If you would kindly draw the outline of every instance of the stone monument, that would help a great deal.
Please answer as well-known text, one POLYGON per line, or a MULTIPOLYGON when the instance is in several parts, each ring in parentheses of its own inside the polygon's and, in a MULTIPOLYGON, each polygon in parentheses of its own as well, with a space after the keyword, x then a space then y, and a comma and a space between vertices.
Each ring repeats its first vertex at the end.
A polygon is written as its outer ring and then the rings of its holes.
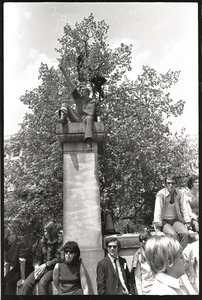
POLYGON ((98 152, 102 151, 102 147, 104 135, 104 127, 102 122, 92 122, 92 140, 91 151, 87 151, 85 139, 86 133, 86 123, 81 121, 69 122, 63 119, 63 122, 57 122, 56 127, 56 133, 63 151, 63 243, 72 240, 76 241, 80 247, 82 259, 87 272, 89 288, 90 294, 97 294, 96 275, 96 269, 98 261, 104 257, 104 252, 102 242, 101 217, 99 180, 98 171, 98 152))

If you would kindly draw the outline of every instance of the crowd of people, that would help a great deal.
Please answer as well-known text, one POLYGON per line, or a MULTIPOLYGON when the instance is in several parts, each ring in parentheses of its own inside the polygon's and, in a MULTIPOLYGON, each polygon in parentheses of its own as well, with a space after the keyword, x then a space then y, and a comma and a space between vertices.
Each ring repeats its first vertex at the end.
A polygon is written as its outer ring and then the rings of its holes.
MULTIPOLYGON (((177 188, 177 177, 171 174, 165 180, 165 187, 156 194, 153 223, 155 230, 152 234, 147 228, 140 232, 139 239, 141 246, 134 254, 132 261, 131 270, 129 270, 126 259, 120 256, 121 242, 115 237, 106 238, 106 256, 97 263, 96 271, 97 293, 103 295, 197 295, 199 291, 199 213, 198 176, 191 176, 188 180, 188 191, 183 191, 177 188)), ((37 283, 38 295, 48 295, 48 285, 53 281, 54 285, 57 290, 58 295, 89 295, 89 289, 86 270, 81 258, 78 244, 74 241, 63 241, 62 236, 58 233, 56 224, 50 219, 43 225, 43 236, 37 245, 35 257, 33 257, 30 245, 23 237, 19 235, 16 227, 10 225, 5 228, 4 241, 4 276, 2 288, 3 294, 8 295, 31 295, 37 283)))

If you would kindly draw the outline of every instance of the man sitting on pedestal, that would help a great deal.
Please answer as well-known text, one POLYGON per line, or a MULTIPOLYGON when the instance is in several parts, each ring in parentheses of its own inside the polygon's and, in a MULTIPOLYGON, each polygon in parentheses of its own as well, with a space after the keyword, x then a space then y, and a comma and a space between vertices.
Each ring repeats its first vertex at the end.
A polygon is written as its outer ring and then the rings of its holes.
POLYGON ((86 143, 86 152, 92 152, 93 132, 93 121, 100 121, 100 117, 99 102, 94 98, 89 98, 90 90, 85 84, 80 86, 80 93, 77 89, 74 83, 70 79, 67 75, 62 66, 59 67, 63 73, 68 84, 70 88, 75 102, 77 107, 77 112, 74 111, 67 103, 63 103, 59 111, 59 118, 58 122, 63 123, 67 122, 67 117, 70 122, 85 122, 85 135, 84 139, 86 143))

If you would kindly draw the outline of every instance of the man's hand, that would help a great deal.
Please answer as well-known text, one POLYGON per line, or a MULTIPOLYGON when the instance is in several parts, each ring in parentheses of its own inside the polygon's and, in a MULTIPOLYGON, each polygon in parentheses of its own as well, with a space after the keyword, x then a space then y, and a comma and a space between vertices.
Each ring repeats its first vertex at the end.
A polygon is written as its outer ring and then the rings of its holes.
POLYGON ((39 279, 44 273, 46 269, 46 264, 43 264, 35 268, 34 273, 34 277, 35 279, 39 279))
POLYGON ((17 286, 18 288, 22 287, 23 283, 24 285, 25 279, 21 279, 17 282, 17 286))

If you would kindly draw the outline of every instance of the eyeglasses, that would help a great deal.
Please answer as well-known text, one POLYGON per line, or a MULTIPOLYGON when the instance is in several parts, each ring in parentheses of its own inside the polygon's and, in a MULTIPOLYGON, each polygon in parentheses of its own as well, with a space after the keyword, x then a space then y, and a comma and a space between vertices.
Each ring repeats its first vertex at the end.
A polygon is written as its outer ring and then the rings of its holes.
POLYGON ((108 245, 108 248, 117 248, 117 245, 108 245))
POLYGON ((70 253, 68 254, 73 254, 75 252, 71 250, 65 250, 64 254, 65 253, 66 254, 70 253))
POLYGON ((165 184, 170 185, 175 185, 177 183, 173 182, 168 182, 165 184))

